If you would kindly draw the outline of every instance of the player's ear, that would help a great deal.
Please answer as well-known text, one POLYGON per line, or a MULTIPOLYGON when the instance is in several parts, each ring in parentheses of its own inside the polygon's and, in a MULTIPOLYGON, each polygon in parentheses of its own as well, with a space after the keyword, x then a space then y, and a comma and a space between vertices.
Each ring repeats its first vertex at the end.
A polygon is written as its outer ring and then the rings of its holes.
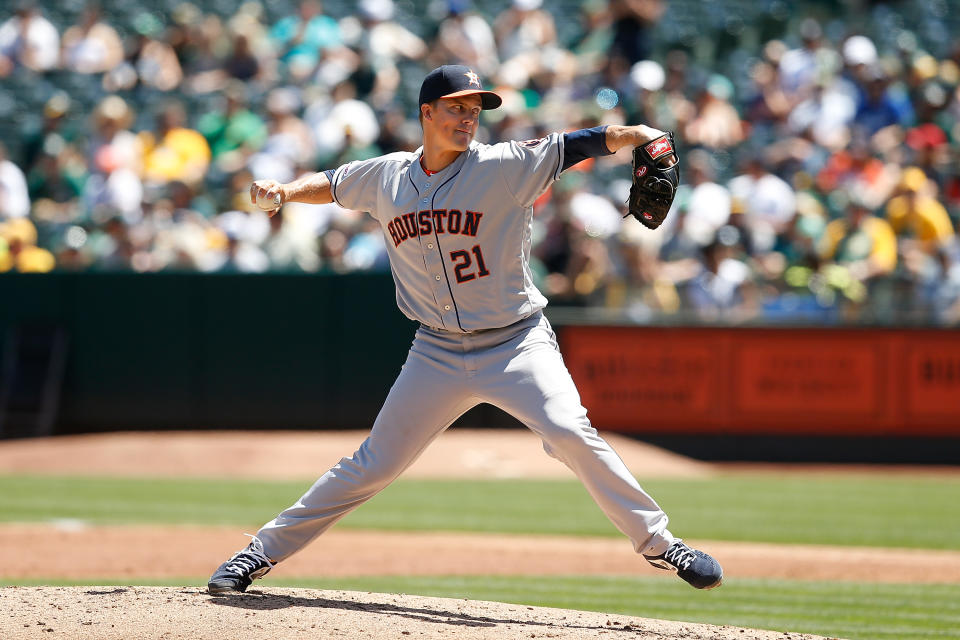
POLYGON ((421 112, 421 120, 432 120, 432 111, 433 105, 430 103, 426 103, 420 106, 421 112))

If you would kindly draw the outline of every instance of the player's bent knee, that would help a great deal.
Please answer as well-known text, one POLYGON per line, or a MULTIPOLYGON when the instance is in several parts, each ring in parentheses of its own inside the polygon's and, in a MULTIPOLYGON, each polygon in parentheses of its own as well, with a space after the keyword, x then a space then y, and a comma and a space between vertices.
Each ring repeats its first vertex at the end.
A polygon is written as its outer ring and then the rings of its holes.
POLYGON ((563 460, 564 452, 578 450, 585 446, 589 446, 591 440, 598 437, 596 430, 590 424, 585 418, 581 421, 560 423, 553 423, 541 433, 544 441, 544 450, 552 457, 563 460))

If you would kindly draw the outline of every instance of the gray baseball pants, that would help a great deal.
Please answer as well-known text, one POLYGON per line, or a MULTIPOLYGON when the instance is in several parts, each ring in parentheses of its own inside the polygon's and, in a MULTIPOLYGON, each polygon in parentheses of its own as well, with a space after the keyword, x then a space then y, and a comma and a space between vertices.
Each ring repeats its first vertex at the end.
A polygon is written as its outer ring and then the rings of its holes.
POLYGON ((619 457, 590 424, 575 385, 564 364, 552 328, 541 312, 530 317, 504 328, 466 334, 453 333, 426 327, 419 328, 400 375, 393 385, 367 439, 351 458, 344 458, 315 482, 300 499, 257 532, 268 557, 275 562, 283 561, 391 483, 420 456, 427 446, 462 414, 479 403, 488 402, 510 413, 542 438, 546 452, 569 466, 607 516, 632 542, 637 552, 658 555, 674 540, 667 528, 668 517, 640 486, 619 457))

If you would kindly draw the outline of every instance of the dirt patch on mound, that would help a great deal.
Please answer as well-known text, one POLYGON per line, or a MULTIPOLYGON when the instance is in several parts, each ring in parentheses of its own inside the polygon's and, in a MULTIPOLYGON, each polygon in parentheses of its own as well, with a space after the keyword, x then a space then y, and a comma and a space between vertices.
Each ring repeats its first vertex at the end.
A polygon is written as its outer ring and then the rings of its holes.
POLYGON ((181 640, 263 639, 342 638, 373 640, 410 637, 513 640, 536 638, 582 640, 599 638, 633 640, 817 640, 815 636, 666 621, 597 613, 476 601, 353 592, 271 588, 251 590, 246 594, 215 598, 196 588, 127 587, 29 588, 15 587, 0 589, 0 607, 4 612, 4 639, 28 640, 64 637, 91 640, 181 640))
MULTIPOLYGON (((0 442, 0 468, 9 473, 33 473, 176 476, 239 476, 282 479, 317 478, 342 458, 351 456, 368 435, 366 431, 294 432, 222 432, 149 432, 96 434, 0 442)), ((561 463, 545 455, 539 437, 527 430, 486 430, 450 429, 441 435, 405 473, 404 477, 489 478, 573 478, 572 473, 561 463)), ((616 434, 603 434, 634 474, 640 477, 703 477, 711 474, 711 466, 616 434)))
MULTIPOLYGON (((614 538, 423 532, 387 532, 334 530, 279 565, 266 581, 277 579, 399 575, 612 575, 654 577, 677 580, 671 575, 653 568, 637 556, 626 539, 614 538)), ((248 541, 234 528, 117 526, 73 527, 22 524, 0 526, 3 575, 8 579, 127 580, 205 578, 225 559, 248 541)), ((690 540, 691 544, 714 555, 724 568, 726 578, 770 578, 903 583, 960 583, 960 552, 800 545, 783 545, 690 540)))

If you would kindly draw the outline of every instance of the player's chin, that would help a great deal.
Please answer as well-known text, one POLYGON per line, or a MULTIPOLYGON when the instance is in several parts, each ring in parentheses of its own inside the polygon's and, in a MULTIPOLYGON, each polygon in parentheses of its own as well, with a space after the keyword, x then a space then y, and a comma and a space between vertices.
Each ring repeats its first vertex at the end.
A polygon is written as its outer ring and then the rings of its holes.
POLYGON ((456 145, 459 150, 466 150, 469 146, 473 139, 473 133, 469 133, 458 130, 454 132, 452 142, 456 145))

